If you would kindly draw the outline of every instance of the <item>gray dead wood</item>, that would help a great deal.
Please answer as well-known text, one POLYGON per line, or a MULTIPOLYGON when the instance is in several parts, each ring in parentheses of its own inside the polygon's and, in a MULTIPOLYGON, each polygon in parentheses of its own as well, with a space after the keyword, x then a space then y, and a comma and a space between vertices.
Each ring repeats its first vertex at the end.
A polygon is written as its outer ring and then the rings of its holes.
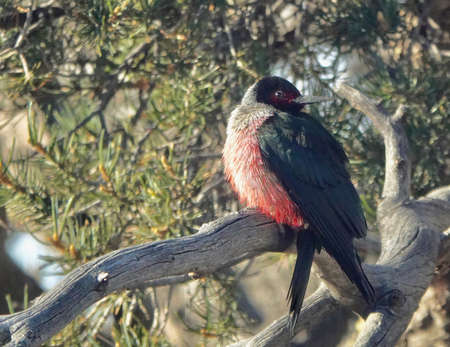
MULTIPOLYGON (((295 335, 296 334, 319 323, 326 314, 331 314, 339 305, 325 285, 321 285, 313 294, 306 299, 302 307, 302 311, 294 331, 295 335)), ((238 342, 228 346, 231 347, 254 347, 258 346, 271 347, 287 346, 292 338, 288 325, 288 316, 286 315, 271 324, 270 326, 260 333, 253 337, 243 341, 238 342)))
MULTIPOLYGON (((395 346, 397 342, 405 330, 435 272, 441 240, 440 234, 450 226, 450 207, 448 195, 437 193, 419 201, 410 199, 410 187, 411 165, 407 138, 402 124, 403 120, 404 106, 400 105, 394 115, 390 116, 382 107, 377 105, 364 94, 344 84, 339 84, 334 92, 349 101, 351 105, 370 118, 383 137, 385 146, 386 164, 386 171, 382 202, 377 210, 377 221, 381 236, 382 252, 377 264, 369 273, 379 298, 374 312, 369 315, 365 325, 354 346, 395 346)), ((447 253, 445 249, 441 249, 441 253, 447 253)))
MULTIPOLYGON (((39 346, 53 336, 91 305, 113 292, 126 289, 131 289, 154 284, 156 280, 189 274, 196 278, 207 276, 215 271, 235 264, 247 256, 252 257, 260 253, 269 251, 282 252, 291 245, 295 236, 286 232, 270 219, 253 210, 245 210, 240 213, 233 214, 206 225, 195 235, 179 239, 152 243, 118 250, 88 263, 74 270, 55 287, 36 301, 30 309, 16 314, 0 317, 0 346, 39 346)), ((156 284, 166 284, 164 281, 156 284)))
MULTIPOLYGON (((410 200, 410 177, 411 167, 407 138, 402 126, 403 106, 392 116, 362 93, 342 83, 334 91, 371 119, 384 138, 386 150, 386 172, 382 203, 378 207, 378 225, 381 235, 381 255, 376 265, 364 265, 365 270, 375 289, 378 299, 374 307, 368 308, 356 289, 347 279, 333 260, 324 251, 315 257, 314 271, 325 282, 313 295, 306 299, 295 333, 319 323, 323 316, 341 306, 351 309, 367 319, 355 345, 359 347, 379 346, 390 347, 395 345, 405 330, 435 272, 436 267, 450 267, 450 238, 448 229, 450 225, 450 187, 444 187, 419 200, 410 200)), ((30 309, 18 314, 0 317, 0 346, 38 346, 53 336, 90 305, 115 291, 185 281, 187 273, 194 277, 206 276, 219 269, 233 265, 245 258, 267 251, 289 252, 295 237, 264 216, 253 210, 245 210, 240 213, 228 216, 204 226, 198 234, 188 237, 132 247, 114 252, 86 264, 70 273, 60 284, 34 303, 30 309)), ((284 316, 254 337, 234 344, 233 347, 256 346, 286 346, 292 338, 286 326, 288 317, 284 316)))

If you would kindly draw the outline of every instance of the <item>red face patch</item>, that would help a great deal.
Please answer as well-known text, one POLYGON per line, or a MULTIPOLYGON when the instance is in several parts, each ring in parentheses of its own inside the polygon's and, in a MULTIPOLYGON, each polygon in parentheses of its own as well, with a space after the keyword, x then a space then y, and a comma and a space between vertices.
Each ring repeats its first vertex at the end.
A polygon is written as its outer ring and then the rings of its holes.
POLYGON ((301 95, 300 93, 288 92, 280 90, 273 93, 270 98, 270 104, 274 106, 283 105, 288 105, 292 102, 291 101, 295 99, 301 95))

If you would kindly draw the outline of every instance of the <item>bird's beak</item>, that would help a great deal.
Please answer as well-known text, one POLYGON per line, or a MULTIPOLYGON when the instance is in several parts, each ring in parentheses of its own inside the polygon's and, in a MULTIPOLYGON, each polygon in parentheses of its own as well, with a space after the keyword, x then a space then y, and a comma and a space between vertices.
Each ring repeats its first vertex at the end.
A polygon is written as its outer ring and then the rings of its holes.
POLYGON ((301 96, 291 101, 299 104, 310 104, 320 102, 328 101, 332 101, 333 99, 327 97, 321 96, 301 96))

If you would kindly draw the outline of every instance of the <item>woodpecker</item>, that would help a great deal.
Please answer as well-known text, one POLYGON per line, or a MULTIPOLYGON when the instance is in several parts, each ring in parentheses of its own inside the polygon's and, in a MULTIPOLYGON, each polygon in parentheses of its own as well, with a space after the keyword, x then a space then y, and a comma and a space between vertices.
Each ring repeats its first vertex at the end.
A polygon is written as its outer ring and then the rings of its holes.
POLYGON ((361 262, 353 243, 353 239, 366 237, 367 226, 358 194, 350 179, 346 166, 348 159, 343 149, 334 137, 316 120, 308 114, 302 111, 305 105, 330 100, 325 97, 303 96, 292 83, 280 77, 269 76, 258 81, 247 90, 241 103, 231 114, 227 129, 227 137, 223 152, 225 176, 242 203, 255 207, 278 223, 283 224, 297 231, 297 258, 288 294, 290 305, 290 325, 292 331, 299 317, 308 281, 315 250, 319 251, 323 248, 338 264, 350 281, 354 283, 370 307, 375 301, 375 293, 361 266, 361 262))

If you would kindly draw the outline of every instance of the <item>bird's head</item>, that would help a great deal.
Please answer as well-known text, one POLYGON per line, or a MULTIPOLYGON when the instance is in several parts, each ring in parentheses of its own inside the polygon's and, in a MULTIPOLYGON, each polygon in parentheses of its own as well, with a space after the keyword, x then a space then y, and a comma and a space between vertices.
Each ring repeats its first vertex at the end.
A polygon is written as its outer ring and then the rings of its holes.
POLYGON ((293 84, 283 78, 272 76, 265 77, 258 81, 248 89, 242 101, 242 105, 252 105, 263 104, 272 106, 277 110, 287 112, 292 112, 299 111, 307 104, 325 101, 329 101, 330 99, 326 97, 317 96, 303 96, 293 84))

